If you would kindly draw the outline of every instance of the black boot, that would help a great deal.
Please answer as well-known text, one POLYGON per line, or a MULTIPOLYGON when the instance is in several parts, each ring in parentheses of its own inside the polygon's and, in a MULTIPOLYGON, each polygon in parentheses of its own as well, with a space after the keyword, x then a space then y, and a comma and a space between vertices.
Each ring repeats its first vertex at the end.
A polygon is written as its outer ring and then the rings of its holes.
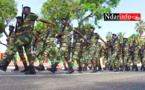
POLYGON ((69 69, 65 66, 64 65, 64 70, 62 71, 67 71, 69 69))
POLYGON ((7 69, 7 65, 8 67, 9 63, 6 58, 1 64, 0 62, 0 69, 4 71, 8 70, 7 69))
POLYGON ((57 71, 57 67, 56 69, 57 65, 55 63, 54 66, 53 64, 51 68, 47 68, 47 70, 53 73, 55 73, 57 71))
POLYGON ((118 72, 119 70, 119 68, 116 68, 115 67, 114 72, 118 72))
POLYGON ((127 65, 125 65, 125 71, 129 71, 129 69, 127 65))
POLYGON ((99 64, 98 71, 101 71, 102 69, 100 65, 99 64))
POLYGON ((14 71, 19 71, 18 65, 15 65, 15 67, 14 71))
POLYGON ((77 71, 82 71, 82 67, 80 65, 77 71))
POLYGON ((36 69, 36 70, 40 71, 44 71, 45 69, 43 65, 39 64, 38 68, 37 66, 36 69))
POLYGON ((89 69, 92 70, 92 66, 90 66, 89 69))
POLYGON ((89 65, 85 64, 85 67, 84 65, 83 69, 85 72, 87 70, 87 66, 89 65))
POLYGON ((29 71, 26 71, 25 74, 36 74, 36 72, 34 68, 34 66, 29 66, 29 71))
POLYGON ((24 70, 20 71, 23 72, 29 71, 29 66, 28 68, 27 64, 24 64, 24 70))
POLYGON ((134 71, 134 64, 132 67, 132 71, 134 71))
POLYGON ((71 67, 69 67, 69 71, 65 74, 72 74, 74 71, 75 70, 71 67))
POLYGON ((135 71, 138 71, 138 67, 136 65, 135 67, 135 71))
POLYGON ((94 66, 94 70, 91 72, 93 73, 97 72, 97 68, 98 67, 94 66))

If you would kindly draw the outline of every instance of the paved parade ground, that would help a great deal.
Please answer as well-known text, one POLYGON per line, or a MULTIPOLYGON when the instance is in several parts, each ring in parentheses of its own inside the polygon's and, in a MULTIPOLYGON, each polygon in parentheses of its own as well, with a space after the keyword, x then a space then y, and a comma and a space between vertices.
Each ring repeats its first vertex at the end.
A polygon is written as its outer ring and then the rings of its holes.
POLYGON ((123 72, 104 71, 100 71, 96 73, 89 73, 92 71, 83 72, 79 72, 75 71, 75 73, 69 75, 65 74, 67 72, 65 71, 59 70, 54 74, 46 70, 47 71, 39 72, 37 70, 37 74, 35 75, 25 75, 19 71, 14 72, 11 68, 8 68, 7 72, 0 71, 0 90, 145 90, 145 72, 139 72, 141 71, 136 72, 132 72, 132 71, 127 72, 123 71, 123 72))

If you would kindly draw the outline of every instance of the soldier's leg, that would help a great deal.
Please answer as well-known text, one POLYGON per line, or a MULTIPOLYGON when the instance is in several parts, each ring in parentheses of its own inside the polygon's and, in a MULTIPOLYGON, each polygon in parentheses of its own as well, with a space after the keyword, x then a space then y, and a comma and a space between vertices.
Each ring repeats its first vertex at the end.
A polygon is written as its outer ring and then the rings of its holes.
POLYGON ((137 63, 138 61, 138 56, 135 56, 133 62, 133 66, 135 67, 135 71, 138 71, 137 63))
MULTIPOLYGON (((30 71, 29 70, 29 69, 27 65, 27 61, 24 55, 23 48, 21 47, 19 51, 18 50, 19 55, 22 60, 22 62, 24 66, 24 70, 20 71, 22 72, 30 71)), ((23 47, 25 48, 25 46, 23 47)), ((25 51, 26 51, 27 50, 25 50, 25 51)))
POLYGON ((142 61, 143 71, 145 71, 145 57, 143 57, 142 61))

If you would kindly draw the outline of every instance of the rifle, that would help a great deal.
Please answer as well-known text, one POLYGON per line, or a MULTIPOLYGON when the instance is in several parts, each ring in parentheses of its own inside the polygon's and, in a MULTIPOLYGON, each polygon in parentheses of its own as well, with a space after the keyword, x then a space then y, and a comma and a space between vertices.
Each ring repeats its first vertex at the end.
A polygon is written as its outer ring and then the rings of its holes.
POLYGON ((5 44, 0 41, 0 45, 1 44, 5 46, 7 47, 9 46, 5 44))
POLYGON ((24 21, 23 18, 23 3, 22 5, 22 25, 24 21))
POLYGON ((4 34, 5 34, 8 39, 9 37, 9 36, 4 29, 4 34))

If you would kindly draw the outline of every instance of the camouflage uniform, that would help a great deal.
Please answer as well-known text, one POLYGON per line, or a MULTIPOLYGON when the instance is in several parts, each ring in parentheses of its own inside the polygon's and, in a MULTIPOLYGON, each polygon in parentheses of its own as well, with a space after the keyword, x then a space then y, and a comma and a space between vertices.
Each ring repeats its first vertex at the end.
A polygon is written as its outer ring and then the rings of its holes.
POLYGON ((138 56, 138 47, 136 47, 138 46, 134 47, 133 58, 133 65, 136 70, 137 68, 138 56))
POLYGON ((111 66, 116 69, 118 68, 118 60, 116 59, 118 50, 118 41, 117 40, 119 39, 117 39, 114 41, 112 40, 111 44, 115 45, 113 46, 113 50, 112 54, 108 59, 110 62, 111 60, 111 66))
POLYGON ((87 43, 86 45, 86 43, 83 39, 81 46, 82 46, 81 49, 82 53, 81 51, 82 55, 81 58, 81 62, 82 60, 81 67, 84 62, 85 66, 83 69, 83 70, 87 70, 87 67, 89 63, 88 62, 89 51, 89 47, 87 43))
POLYGON ((73 60, 77 60, 80 70, 81 68, 82 62, 80 61, 81 57, 81 51, 80 53, 82 39, 76 37, 75 39, 74 37, 74 41, 73 45, 74 43, 73 47, 74 45, 73 51, 72 49, 73 55, 72 60, 75 61, 73 60))
POLYGON ((112 47, 108 46, 106 48, 107 53, 105 53, 105 61, 104 59, 105 63, 105 68, 108 68, 111 63, 111 62, 112 61, 108 60, 111 55, 111 48, 112 47))
POLYGON ((95 51, 93 61, 93 66, 95 66, 99 68, 100 66, 100 59, 101 55, 99 54, 101 54, 100 49, 101 47, 99 46, 101 46, 99 42, 97 42, 94 49, 95 49, 95 51))
POLYGON ((42 66, 46 58, 49 58, 53 66, 53 61, 54 63, 53 59, 54 61, 54 57, 56 57, 56 53, 57 53, 55 49, 56 45, 54 42, 55 38, 55 34, 52 32, 50 33, 49 34, 46 40, 45 44, 46 46, 45 45, 46 48, 43 54, 42 53, 42 57, 40 61, 40 63, 42 66))
POLYGON ((63 36, 61 36, 61 42, 60 40, 61 45, 57 55, 56 62, 54 63, 58 64, 61 58, 62 60, 67 59, 68 66, 71 67, 72 67, 73 64, 70 60, 70 52, 71 48, 69 47, 70 45, 70 30, 69 29, 71 28, 67 27, 66 27, 63 32, 63 36))
POLYGON ((142 58, 143 56, 142 61, 143 70, 145 71, 145 51, 143 51, 142 58))
MULTIPOLYGON (((95 46, 96 40, 97 40, 101 38, 98 34, 93 33, 91 34, 90 35, 89 42, 90 40, 89 49, 89 61, 88 61, 89 63, 91 59, 92 64, 95 65, 93 64, 94 62, 94 55, 96 48, 96 44, 95 46)), ((96 66, 92 66, 95 67, 96 67, 96 66)))
POLYGON ((122 52, 121 48, 118 48, 118 54, 117 57, 119 66, 123 71, 123 61, 122 56, 122 52))
POLYGON ((2 63, 1 62, 1 66, 3 69, 3 70, 7 69, 4 67, 7 67, 10 62, 14 56, 17 51, 19 51, 22 46, 25 46, 26 48, 27 53, 26 51, 26 53, 28 58, 30 67, 30 71, 34 71, 33 67, 34 65, 34 58, 31 53, 31 45, 32 37, 32 33, 34 26, 34 24, 35 20, 39 20, 38 16, 34 15, 36 14, 29 13, 28 16, 27 14, 24 20, 24 22, 22 26, 22 31, 23 31, 20 37, 18 37, 14 45, 11 45, 13 46, 9 48, 7 54, 7 59, 4 60, 4 58, 1 59, 5 61, 2 63), (5 66, 3 66, 4 64, 5 66))
POLYGON ((128 66, 129 69, 130 65, 128 64, 127 63, 129 59, 130 58, 131 59, 129 56, 129 46, 127 42, 122 44, 123 48, 123 63, 125 67, 126 71, 128 66))

